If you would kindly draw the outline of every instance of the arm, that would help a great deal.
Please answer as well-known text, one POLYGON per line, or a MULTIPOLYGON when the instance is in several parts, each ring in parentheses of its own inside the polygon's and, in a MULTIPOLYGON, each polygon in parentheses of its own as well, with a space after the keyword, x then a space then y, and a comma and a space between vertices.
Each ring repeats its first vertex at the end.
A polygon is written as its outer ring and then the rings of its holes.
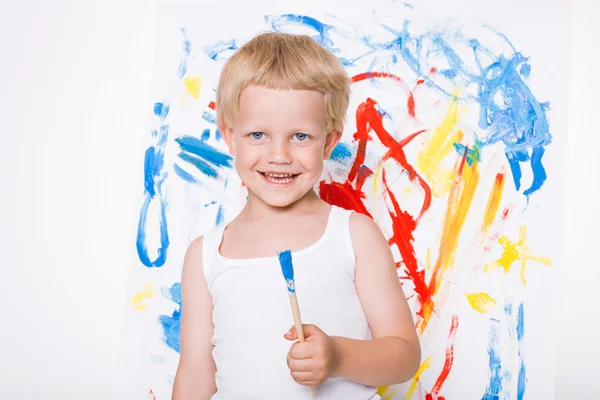
POLYGON ((338 363, 332 374, 360 383, 377 386, 396 384, 410 380, 419 368, 421 354, 419 341, 409 307, 398 278, 392 254, 387 241, 376 224, 368 217, 358 214, 352 214, 350 222, 350 230, 356 257, 355 282, 357 292, 371 329, 373 340, 367 341, 336 337, 331 337, 338 357, 338 363))
POLYGON ((212 317, 212 299, 207 289, 207 285, 202 266, 202 238, 198 238, 190 244, 186 253, 183 267, 181 288, 182 296, 180 339, 180 357, 173 388, 172 400, 209 400, 216 391, 215 380, 216 367, 212 355, 213 346, 210 341, 213 332, 212 317))

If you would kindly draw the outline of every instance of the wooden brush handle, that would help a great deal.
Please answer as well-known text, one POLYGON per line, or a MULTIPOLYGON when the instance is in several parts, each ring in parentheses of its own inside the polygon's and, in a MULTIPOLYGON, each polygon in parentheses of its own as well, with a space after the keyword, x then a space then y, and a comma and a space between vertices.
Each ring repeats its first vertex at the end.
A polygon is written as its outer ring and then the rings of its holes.
MULTIPOLYGON (((294 321, 295 326, 297 330, 298 338, 301 343, 305 341, 305 338, 302 325, 299 307, 296 294, 294 293, 290 293, 290 300, 294 321)), ((315 395, 313 387, 309 387, 309 390, 311 397, 314 397, 315 395)))

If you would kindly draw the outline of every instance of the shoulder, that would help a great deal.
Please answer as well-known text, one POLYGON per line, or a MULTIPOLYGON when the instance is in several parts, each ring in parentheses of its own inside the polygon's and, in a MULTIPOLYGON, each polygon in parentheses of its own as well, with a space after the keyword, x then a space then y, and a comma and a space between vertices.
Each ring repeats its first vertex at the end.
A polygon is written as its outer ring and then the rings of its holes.
POLYGON ((377 223, 367 216, 356 212, 353 212, 350 217, 350 232, 354 243, 367 241, 371 243, 375 241, 385 240, 382 232, 377 223))
POLYGON ((350 218, 350 233, 352 242, 352 246, 357 260, 357 265, 372 264, 376 261, 380 261, 384 263, 389 263, 392 257, 388 242, 377 223, 369 217, 359 213, 353 213, 350 218))
POLYGON ((203 259, 203 249, 206 238, 206 236, 200 236, 192 241, 188 246, 184 258, 182 274, 182 285, 185 285, 188 281, 197 282, 199 277, 204 276, 203 259))

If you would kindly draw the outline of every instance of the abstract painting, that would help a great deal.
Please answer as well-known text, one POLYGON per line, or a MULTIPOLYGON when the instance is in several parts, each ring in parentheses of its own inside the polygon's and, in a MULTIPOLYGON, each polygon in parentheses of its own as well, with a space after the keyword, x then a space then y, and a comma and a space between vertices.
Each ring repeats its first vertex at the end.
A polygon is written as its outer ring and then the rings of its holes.
POLYGON ((179 354, 180 280, 184 251, 194 238, 235 218, 247 197, 215 122, 215 90, 220 69, 233 51, 260 31, 307 33, 338 56, 351 78, 351 100, 341 143, 336 147, 316 188, 322 200, 370 216, 382 229, 394 254, 398 275, 411 306, 422 346, 421 366, 413 379, 402 385, 378 388, 382 399, 468 400, 473 399, 553 399, 555 364, 556 295, 559 284, 567 135, 568 58, 559 56, 567 48, 568 2, 464 0, 452 3, 430 0, 364 2, 351 0, 342 6, 313 1, 273 5, 256 2, 212 2, 160 4, 151 102, 143 146, 143 181, 139 181, 135 257, 131 262, 130 305, 126 342, 138 371, 136 389, 140 399, 169 400, 179 354))

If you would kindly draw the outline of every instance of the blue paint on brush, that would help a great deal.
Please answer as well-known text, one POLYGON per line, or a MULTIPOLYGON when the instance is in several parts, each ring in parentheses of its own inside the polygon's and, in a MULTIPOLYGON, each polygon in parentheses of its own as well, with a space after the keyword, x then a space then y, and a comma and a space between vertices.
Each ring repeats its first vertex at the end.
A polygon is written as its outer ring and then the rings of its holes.
POLYGON ((284 278, 285 278, 289 294, 295 294, 294 273, 292 259, 290 250, 286 250, 277 254, 278 256, 284 278))

